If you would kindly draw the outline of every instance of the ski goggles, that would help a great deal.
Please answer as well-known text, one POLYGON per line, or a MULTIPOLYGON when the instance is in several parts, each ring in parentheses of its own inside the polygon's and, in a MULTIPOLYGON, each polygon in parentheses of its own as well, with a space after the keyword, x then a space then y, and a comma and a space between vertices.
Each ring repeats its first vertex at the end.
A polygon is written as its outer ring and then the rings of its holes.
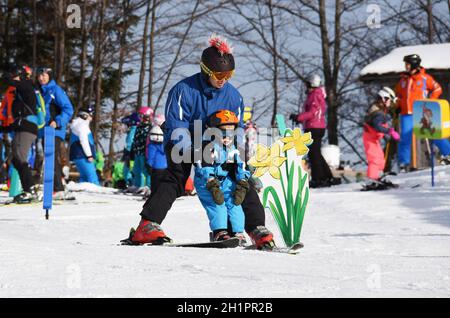
POLYGON ((44 73, 51 73, 52 71, 52 69, 47 67, 38 67, 36 70, 36 74, 38 75, 44 73))
POLYGON ((234 74, 234 70, 221 72, 215 72, 211 70, 202 62, 200 64, 201 69, 209 76, 218 81, 226 80, 224 81, 226 81, 230 79, 234 74))

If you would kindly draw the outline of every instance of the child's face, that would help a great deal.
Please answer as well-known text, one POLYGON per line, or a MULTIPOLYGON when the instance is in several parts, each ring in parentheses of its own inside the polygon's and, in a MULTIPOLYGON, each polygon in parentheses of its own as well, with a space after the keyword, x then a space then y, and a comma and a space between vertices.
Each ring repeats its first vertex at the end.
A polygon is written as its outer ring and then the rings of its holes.
POLYGON ((222 129, 222 138, 221 140, 224 146, 228 146, 233 143, 233 139, 235 127, 234 125, 225 125, 220 127, 221 131, 222 129))

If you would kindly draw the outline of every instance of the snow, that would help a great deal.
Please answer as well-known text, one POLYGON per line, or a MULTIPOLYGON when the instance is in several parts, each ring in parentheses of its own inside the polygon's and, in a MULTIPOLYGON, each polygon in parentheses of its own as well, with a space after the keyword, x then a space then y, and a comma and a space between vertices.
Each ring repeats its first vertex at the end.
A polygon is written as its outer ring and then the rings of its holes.
POLYGON ((404 55, 417 54, 421 57, 422 62, 422 66, 426 69, 446 70, 450 69, 450 43, 445 43, 441 44, 435 44, 411 46, 400 47, 393 50, 388 54, 374 61, 363 68, 360 73, 360 76, 371 74, 384 74, 394 72, 399 73, 404 71, 404 64, 403 59, 404 55))
MULTIPOLYGON (((166 247, 117 246, 118 241, 126 236, 129 228, 137 225, 143 201, 137 197, 111 194, 109 190, 95 193, 78 189, 76 202, 67 202, 53 206, 49 220, 45 220, 41 205, 9 206, 0 207, 0 297, 282 297, 449 297, 450 291, 450 167, 437 167, 436 172, 436 187, 432 189, 428 170, 392 177, 391 180, 400 184, 400 189, 376 192, 359 192, 360 185, 355 183, 338 186, 328 189, 312 189, 309 207, 305 217, 302 239, 305 246, 297 256, 237 249, 221 250, 166 247)), ((196 197, 183 197, 175 202, 163 225, 165 232, 177 242, 206 241, 209 229, 206 215, 196 197)), ((275 233, 278 244, 283 244, 272 218, 268 213, 267 224, 275 233)))

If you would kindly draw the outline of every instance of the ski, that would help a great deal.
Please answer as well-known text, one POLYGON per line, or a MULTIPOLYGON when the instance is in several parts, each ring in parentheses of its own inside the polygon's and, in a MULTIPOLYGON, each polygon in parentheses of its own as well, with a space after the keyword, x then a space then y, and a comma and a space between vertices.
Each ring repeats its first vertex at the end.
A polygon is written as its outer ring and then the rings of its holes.
POLYGON ((210 242, 188 243, 173 243, 171 239, 167 237, 154 242, 155 243, 138 244, 132 241, 132 237, 134 234, 135 230, 131 228, 129 237, 120 241, 120 245, 127 245, 138 246, 142 245, 147 246, 153 246, 176 247, 180 247, 203 248, 233 248, 238 247, 240 242, 239 238, 235 237, 227 240, 222 241, 210 242))
POLYGON ((284 253, 294 255, 299 253, 300 249, 304 247, 303 243, 298 242, 300 243, 296 243, 290 247, 281 247, 275 246, 271 248, 261 249, 257 249, 255 245, 251 245, 243 248, 245 249, 243 250, 254 250, 263 252, 280 253, 284 253))

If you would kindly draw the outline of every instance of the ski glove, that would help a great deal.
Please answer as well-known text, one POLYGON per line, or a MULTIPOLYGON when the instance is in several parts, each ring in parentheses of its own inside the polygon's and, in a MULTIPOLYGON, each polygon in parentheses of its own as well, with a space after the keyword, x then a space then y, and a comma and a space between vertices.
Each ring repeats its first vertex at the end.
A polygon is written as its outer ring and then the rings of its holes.
POLYGON ((250 187, 249 183, 247 180, 243 179, 236 182, 236 188, 234 192, 234 204, 237 205, 241 205, 244 200, 247 193, 250 187))
POLYGON ((392 127, 389 131, 389 135, 393 137, 392 138, 396 141, 399 141, 400 140, 400 136, 392 127))
POLYGON ((208 181, 206 185, 206 188, 211 192, 213 199, 216 204, 221 205, 224 203, 224 194, 221 189, 220 186, 221 185, 219 181, 217 179, 213 179, 209 181, 208 181))
POLYGON ((289 119, 293 121, 298 122, 297 117, 298 119, 298 115, 293 113, 293 114, 290 115, 289 119))

